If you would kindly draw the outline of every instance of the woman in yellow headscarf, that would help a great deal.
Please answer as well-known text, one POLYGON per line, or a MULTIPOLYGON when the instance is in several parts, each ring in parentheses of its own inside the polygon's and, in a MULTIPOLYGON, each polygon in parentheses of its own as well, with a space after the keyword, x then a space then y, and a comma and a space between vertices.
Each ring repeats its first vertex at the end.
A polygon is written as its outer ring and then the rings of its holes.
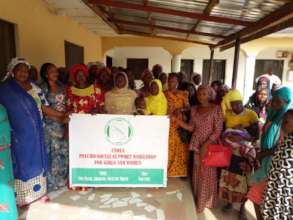
POLYGON ((231 147, 233 151, 230 166, 221 170, 220 184, 219 189, 219 198, 227 202, 227 204, 223 209, 224 213, 232 209, 232 204, 236 203, 240 204, 239 217, 241 219, 245 218, 245 210, 244 205, 246 200, 246 196, 248 188, 248 179, 251 174, 251 171, 254 165, 255 155, 254 143, 258 138, 259 131, 258 124, 258 115, 253 111, 244 107, 243 104, 243 99, 240 92, 236 90, 231 90, 223 99, 222 107, 225 114, 225 125, 226 129, 222 136, 223 141, 227 147, 231 147))
POLYGON ((231 110, 231 106, 230 102, 232 101, 236 101, 240 100, 243 101, 243 99, 241 93, 237 90, 233 89, 235 90, 230 90, 223 98, 221 105, 222 110, 224 114, 225 115, 227 111, 230 111, 231 110))
POLYGON ((162 84, 160 80, 156 79, 156 80, 151 81, 150 86, 150 91, 151 95, 147 97, 146 98, 146 110, 148 114, 153 115, 166 115, 167 113, 167 100, 163 92, 162 84))

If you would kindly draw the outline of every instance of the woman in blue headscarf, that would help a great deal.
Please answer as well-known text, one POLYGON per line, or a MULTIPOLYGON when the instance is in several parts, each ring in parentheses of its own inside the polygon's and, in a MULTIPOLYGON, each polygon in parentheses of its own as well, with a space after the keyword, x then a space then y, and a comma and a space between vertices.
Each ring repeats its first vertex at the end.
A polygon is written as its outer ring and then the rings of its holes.
POLYGON ((29 80, 29 74, 30 64, 25 60, 21 58, 13 58, 8 66, 8 73, 5 82, 0 87, 0 103, 6 108, 11 126, 12 130, 11 137, 11 144, 13 167, 15 179, 16 202, 18 206, 23 207, 41 198, 47 199, 46 195, 47 189, 47 181, 46 176, 48 169, 48 158, 46 152, 44 141, 44 134, 42 116, 44 114, 62 118, 64 114, 51 109, 40 88, 29 80))
POLYGON ((254 174, 251 178, 251 187, 247 196, 250 200, 254 203, 258 219, 262 219, 259 208, 262 202, 263 193, 267 183, 267 176, 270 168, 272 157, 274 153, 275 147, 280 140, 280 133, 282 120, 284 115, 290 107, 292 103, 292 92, 290 88, 286 87, 282 87, 274 92, 273 94, 271 105, 268 111, 268 114, 266 122, 264 126, 261 141, 261 151, 257 156, 261 163, 260 167, 254 174))

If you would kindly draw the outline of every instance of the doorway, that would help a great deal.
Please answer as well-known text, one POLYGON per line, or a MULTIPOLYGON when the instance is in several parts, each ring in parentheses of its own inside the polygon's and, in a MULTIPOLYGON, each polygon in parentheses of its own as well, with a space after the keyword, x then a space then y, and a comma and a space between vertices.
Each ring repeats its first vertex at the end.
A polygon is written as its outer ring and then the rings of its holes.
POLYGON ((194 67, 194 60, 190 59, 182 59, 181 62, 181 66, 180 71, 185 73, 186 75, 187 80, 190 81, 191 81, 192 76, 194 67))
POLYGON ((64 42, 65 52, 65 64, 67 68, 69 68, 73 66, 75 64, 80 64, 84 63, 84 49, 83 47, 72 43, 67 41, 64 42))
POLYGON ((2 79, 7 71, 7 66, 10 60, 14 57, 16 57, 16 53, 15 34, 15 27, 13 23, 8 22, 1 20, 0 21, 0 80, 2 79))
MULTIPOLYGON (((220 80, 221 82, 225 82, 226 68, 226 60, 217 59, 213 61, 213 66, 211 72, 211 82, 215 81, 216 80, 220 80)), ((203 84, 209 84, 209 72, 210 60, 204 60, 203 63, 203 84)))
POLYGON ((113 59, 112 57, 108 56, 106 56, 106 67, 111 68, 112 67, 113 59))
POLYGON ((135 77, 135 79, 140 79, 142 73, 147 67, 148 69, 149 61, 148 59, 140 59, 132 58, 128 58, 127 61, 127 68, 131 70, 132 70, 133 73, 135 77))

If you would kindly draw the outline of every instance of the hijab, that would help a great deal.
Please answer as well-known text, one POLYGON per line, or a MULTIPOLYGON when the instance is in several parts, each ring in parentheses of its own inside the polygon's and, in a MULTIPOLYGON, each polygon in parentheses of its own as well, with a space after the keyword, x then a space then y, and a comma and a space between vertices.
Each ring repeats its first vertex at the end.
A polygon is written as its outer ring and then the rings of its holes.
MULTIPOLYGON (((278 97, 284 101, 286 102, 286 104, 282 106, 281 110, 275 111, 271 108, 268 110, 268 114, 265 126, 264 127, 266 128, 262 135, 261 142, 261 149, 264 150, 269 150, 273 148, 278 142, 280 138, 280 133, 282 120, 284 115, 288 110, 291 106, 292 102, 292 90, 288 87, 283 87, 273 92, 273 97, 278 97)), ((263 180, 267 175, 269 171, 272 158, 272 156, 266 156, 261 162, 261 168, 256 171, 251 180, 254 182, 259 182, 263 180)))
POLYGON ((167 113, 167 100, 163 92, 163 89, 161 81, 157 79, 154 80, 150 82, 152 83, 149 84, 156 83, 159 89, 159 91, 157 95, 151 95, 147 97, 146 96, 146 101, 147 111, 149 114, 158 115, 166 115, 167 113))
POLYGON ((230 103, 234 101, 243 101, 243 98, 241 94, 238 90, 234 89, 232 90, 231 90, 224 96, 221 104, 222 110, 224 114, 225 115, 227 111, 231 110, 231 105, 230 103))
POLYGON ((129 89, 129 83, 128 79, 127 74, 123 72, 120 72, 115 75, 114 80, 114 88, 110 91, 106 93, 105 98, 105 108, 108 113, 113 114, 131 114, 136 111, 135 110, 135 100, 137 96, 137 95, 134 90, 129 89), (117 77, 121 75, 123 75, 126 81, 125 86, 122 88, 118 88, 116 84, 117 78, 117 77))

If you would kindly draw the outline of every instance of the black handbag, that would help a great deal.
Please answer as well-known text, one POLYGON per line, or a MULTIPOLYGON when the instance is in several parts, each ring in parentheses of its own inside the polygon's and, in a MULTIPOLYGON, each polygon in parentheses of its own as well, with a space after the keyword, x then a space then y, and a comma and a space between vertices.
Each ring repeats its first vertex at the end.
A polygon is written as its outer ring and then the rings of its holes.
POLYGON ((183 128, 179 127, 177 130, 178 133, 182 142, 185 143, 189 143, 191 139, 192 135, 189 131, 183 128))

